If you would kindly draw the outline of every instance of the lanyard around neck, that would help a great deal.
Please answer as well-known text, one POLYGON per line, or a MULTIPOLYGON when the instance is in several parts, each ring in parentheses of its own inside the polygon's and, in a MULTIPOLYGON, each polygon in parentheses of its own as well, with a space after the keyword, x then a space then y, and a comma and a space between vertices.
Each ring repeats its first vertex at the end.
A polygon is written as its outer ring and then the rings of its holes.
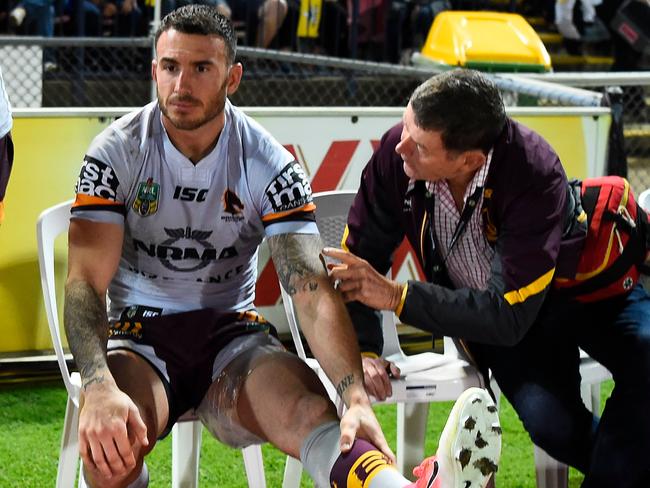
MULTIPOLYGON (((442 260, 442 265, 446 262, 456 244, 464 232, 478 204, 483 192, 483 186, 478 186, 472 194, 467 199, 464 206, 459 220, 456 226, 445 257, 442 260)), ((427 191, 425 200, 427 213, 429 214, 429 230, 434 250, 437 245, 434 228, 434 220, 435 198, 434 193, 427 191)), ((434 252, 434 255, 438 254, 434 252)))

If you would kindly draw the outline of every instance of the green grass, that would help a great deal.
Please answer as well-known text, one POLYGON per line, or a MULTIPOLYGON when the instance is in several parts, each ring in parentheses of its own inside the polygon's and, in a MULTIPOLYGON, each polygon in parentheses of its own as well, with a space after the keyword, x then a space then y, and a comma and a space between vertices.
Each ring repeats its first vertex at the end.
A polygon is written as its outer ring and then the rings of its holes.
MULTIPOLYGON (((66 400, 66 390, 61 386, 36 386, 28 387, 0 388, 0 488, 41 488, 53 486, 57 468, 59 446, 66 400)), ((508 488, 536 488, 532 444, 509 403, 502 398, 500 417, 503 431, 503 447, 502 458, 496 480, 497 486, 508 488)), ((228 448, 220 444, 204 431, 200 467, 200 482, 203 487, 247 487, 240 451, 228 448)), ((147 460, 151 475, 151 488, 170 487, 171 463, 171 436, 159 443, 147 460)), ((440 433, 452 403, 433 403, 431 407, 427 432, 426 453, 433 453, 440 433)), ((271 446, 264 446, 263 450, 268 488, 281 487, 285 459, 284 455, 271 446)), ((395 406, 377 406, 376 411, 391 447, 395 448, 395 406)), ((570 487, 579 487, 583 477, 575 471, 570 470, 570 487)), ((603 399, 609 397, 613 384, 609 382, 603 386, 603 399)), ((312 484, 303 474, 303 486, 311 488, 312 484)))

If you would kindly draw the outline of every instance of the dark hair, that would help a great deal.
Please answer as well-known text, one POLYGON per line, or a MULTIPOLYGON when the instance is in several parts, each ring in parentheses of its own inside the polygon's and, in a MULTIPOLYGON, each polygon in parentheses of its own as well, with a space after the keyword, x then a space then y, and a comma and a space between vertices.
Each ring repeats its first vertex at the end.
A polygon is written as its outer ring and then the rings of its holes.
POLYGON ((180 8, 169 13, 162 20, 160 25, 155 34, 155 44, 157 45, 160 35, 167 30, 173 29, 179 32, 187 34, 196 34, 208 36, 215 35, 222 38, 226 47, 226 56, 229 64, 233 64, 236 54, 236 35, 231 22, 228 18, 218 13, 216 8, 208 5, 192 4, 180 8))
POLYGON ((505 125, 506 117, 504 105, 500 94, 495 84, 486 76, 477 71, 461 69, 445 72, 432 77, 417 87, 410 98, 410 102, 417 126, 422 129, 439 131, 446 150, 457 152, 479 149, 485 153, 489 151, 505 125))

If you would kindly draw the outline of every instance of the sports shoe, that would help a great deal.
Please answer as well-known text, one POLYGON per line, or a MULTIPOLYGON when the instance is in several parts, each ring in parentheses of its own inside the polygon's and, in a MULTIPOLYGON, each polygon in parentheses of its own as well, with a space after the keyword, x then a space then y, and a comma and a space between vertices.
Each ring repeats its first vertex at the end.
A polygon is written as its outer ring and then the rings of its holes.
POLYGON ((469 388, 459 397, 451 412, 441 435, 436 456, 429 457, 413 470, 413 474, 418 478, 412 488, 485 488, 497 469, 501 448, 501 431, 496 406, 486 390, 478 388, 469 388))

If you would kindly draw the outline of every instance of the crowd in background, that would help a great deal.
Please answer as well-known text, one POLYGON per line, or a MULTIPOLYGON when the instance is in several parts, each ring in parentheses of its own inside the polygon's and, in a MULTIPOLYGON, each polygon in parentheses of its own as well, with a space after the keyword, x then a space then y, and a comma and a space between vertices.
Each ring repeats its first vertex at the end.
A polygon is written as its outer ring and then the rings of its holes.
MULTIPOLYGON (((639 57, 617 35, 612 35, 610 22, 623 0, 533 0, 525 1, 503 0, 499 2, 487 0, 301 0, 278 0, 194 0, 195 2, 214 5, 222 13, 232 19, 238 32, 240 45, 306 52, 395 63, 408 62, 411 52, 422 47, 435 16, 443 10, 508 10, 545 19, 546 25, 562 34, 566 51, 570 54, 582 54, 584 46, 593 43, 609 43, 616 58, 614 69, 623 70, 636 69, 639 57), (317 36, 304 36, 298 32, 300 17, 313 15, 317 11, 320 18, 317 36)), ((151 31, 155 0, 0 0, 0 35, 115 37, 132 37, 147 36, 151 31)), ((193 0, 161 0, 161 16, 193 0)))
MULTIPOLYGON (((0 0, 0 35, 27 35, 49 37, 55 36, 114 37, 136 37, 149 35, 154 14, 154 0, 0 0)), ((299 5, 293 0, 200 0, 194 2, 187 0, 162 0, 161 9, 161 16, 181 6, 191 3, 201 3, 213 5, 223 14, 232 19, 242 34, 244 44, 268 47, 278 35, 279 28, 286 20, 290 10, 298 11, 299 5)))

